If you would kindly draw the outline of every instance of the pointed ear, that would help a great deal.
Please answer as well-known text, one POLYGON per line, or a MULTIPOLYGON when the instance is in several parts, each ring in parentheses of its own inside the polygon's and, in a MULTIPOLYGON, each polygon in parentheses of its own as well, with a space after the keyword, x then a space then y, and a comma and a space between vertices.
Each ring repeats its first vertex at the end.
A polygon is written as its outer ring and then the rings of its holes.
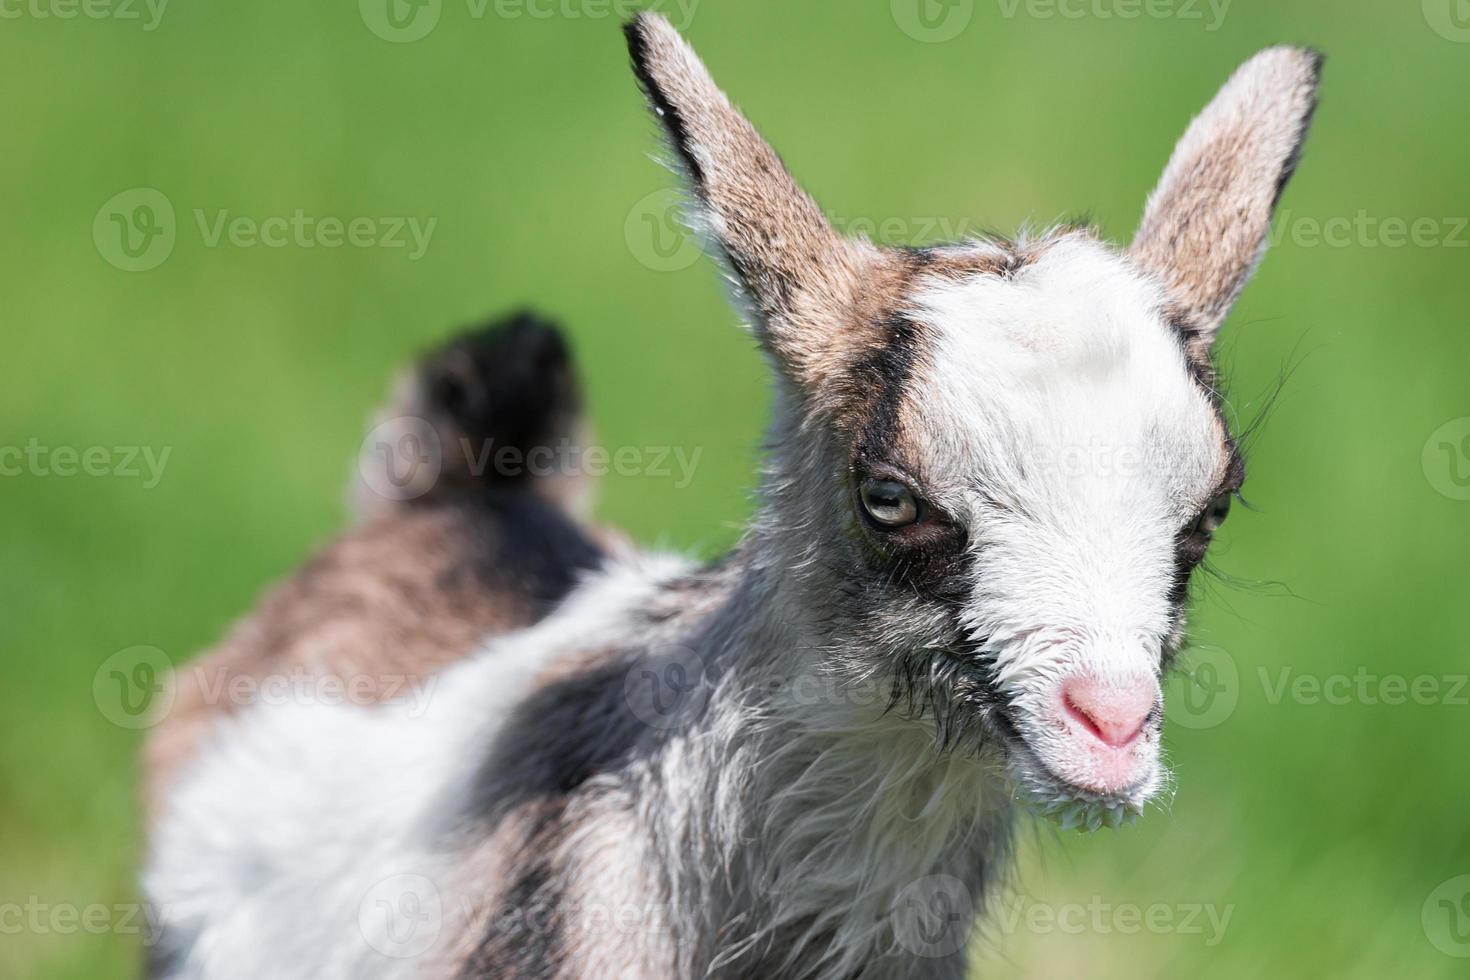
POLYGON ((645 12, 624 26, 634 71, 688 181, 697 211, 693 216, 714 255, 728 266, 747 299, 759 338, 790 378, 811 391, 819 389, 839 373, 852 340, 844 323, 859 277, 863 246, 846 241, 832 229, 813 200, 796 183, 773 150, 716 85, 695 52, 662 16, 645 12))
POLYGON ((1160 278, 1186 312, 1190 342, 1206 350, 1265 249, 1272 212, 1297 163, 1314 107, 1322 57, 1311 50, 1278 46, 1259 53, 1240 67, 1192 124, 1178 144, 1158 185, 1151 195, 1130 252, 1139 264, 1160 278))

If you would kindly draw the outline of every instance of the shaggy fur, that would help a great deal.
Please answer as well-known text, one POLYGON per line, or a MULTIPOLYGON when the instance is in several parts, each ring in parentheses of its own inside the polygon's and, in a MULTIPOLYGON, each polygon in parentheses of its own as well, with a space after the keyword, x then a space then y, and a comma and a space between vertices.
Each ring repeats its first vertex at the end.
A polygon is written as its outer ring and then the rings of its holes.
MULTIPOLYGON (((150 761, 156 807, 145 884, 167 927, 151 969, 155 977, 764 978, 963 978, 968 938, 1005 865, 1018 808, 1029 804, 1073 826, 1116 824, 1136 813, 1163 785, 1157 706, 1121 755, 1133 776, 1109 790, 1061 707, 1064 682, 1080 675, 1155 695, 1166 663, 1182 641, 1186 585, 1244 472, 1206 371, 1207 341, 1253 265, 1309 115, 1316 58, 1278 48, 1245 65, 1187 133, 1127 253, 1081 229, 907 251, 842 240, 666 21, 644 14, 627 27, 635 72, 689 182, 695 220, 729 273, 776 372, 777 396, 759 512, 737 549, 711 566, 599 549, 558 478, 509 481, 448 466, 405 499, 369 502, 370 520, 327 553, 347 587, 323 588, 311 565, 205 664, 258 677, 296 662, 327 674, 397 666, 435 682, 427 702, 336 706, 262 702, 203 712, 191 704, 159 729, 150 761), (884 525, 864 501, 874 481, 913 492, 914 520, 884 525), (397 553, 355 546, 369 527, 397 553)), ((577 427, 570 372, 544 327, 512 324, 458 341, 421 367, 391 428, 437 440, 502 438, 522 447, 577 427)))

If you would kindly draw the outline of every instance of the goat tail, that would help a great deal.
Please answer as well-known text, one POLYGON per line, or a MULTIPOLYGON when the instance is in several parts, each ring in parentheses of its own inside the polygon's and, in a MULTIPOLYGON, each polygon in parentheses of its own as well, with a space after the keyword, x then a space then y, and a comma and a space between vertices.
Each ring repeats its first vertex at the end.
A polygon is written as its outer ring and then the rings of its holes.
POLYGON ((365 517, 457 496, 521 492, 536 494, 579 519, 590 509, 590 481, 581 474, 582 399, 580 385, 566 340, 557 325, 526 310, 463 332, 421 358, 402 379, 362 445, 354 481, 357 510, 365 517))

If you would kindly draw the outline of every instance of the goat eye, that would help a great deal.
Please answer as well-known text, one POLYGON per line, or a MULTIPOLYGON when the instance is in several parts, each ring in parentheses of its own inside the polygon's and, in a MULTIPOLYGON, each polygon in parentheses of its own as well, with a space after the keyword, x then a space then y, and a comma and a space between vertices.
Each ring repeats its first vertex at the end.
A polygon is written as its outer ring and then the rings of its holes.
POLYGON ((1233 492, 1227 492, 1213 499, 1202 512, 1197 520, 1193 530, 1197 534, 1207 537, 1213 534, 1224 522, 1230 511, 1233 496, 1233 492))
POLYGON ((861 483, 860 497, 863 508, 872 521, 885 528, 899 528, 915 523, 920 517, 921 505, 914 493, 902 484, 894 481, 870 478, 861 483))

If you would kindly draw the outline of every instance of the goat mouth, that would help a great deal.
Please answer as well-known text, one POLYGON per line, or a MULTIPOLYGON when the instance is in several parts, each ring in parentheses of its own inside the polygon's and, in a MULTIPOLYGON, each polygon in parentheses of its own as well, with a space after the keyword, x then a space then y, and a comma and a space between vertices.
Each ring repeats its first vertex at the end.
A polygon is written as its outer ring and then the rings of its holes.
POLYGON ((1118 827, 1135 822, 1150 794, 1145 788, 1156 778, 1152 772, 1129 786, 1110 793, 1098 792, 1064 777, 1053 770, 1022 736, 1017 736, 1006 743, 1014 797, 1024 802, 1039 815, 1055 822, 1064 830, 1096 831, 1104 827, 1118 827))
MULTIPOLYGON (((948 697, 955 706, 947 713, 951 716, 960 711, 973 712, 990 738, 980 737, 1003 748, 1013 798, 1023 803, 1039 815, 1056 822, 1062 829, 1098 830, 1105 826, 1118 827, 1136 820, 1150 794, 1148 787, 1157 777, 1156 773, 1145 774, 1132 784, 1104 794, 1060 775, 1033 747, 1013 707, 978 658, 945 648, 936 652, 936 671, 948 677, 948 697)), ((951 740, 944 712, 936 711, 941 743, 947 747, 951 740)))

